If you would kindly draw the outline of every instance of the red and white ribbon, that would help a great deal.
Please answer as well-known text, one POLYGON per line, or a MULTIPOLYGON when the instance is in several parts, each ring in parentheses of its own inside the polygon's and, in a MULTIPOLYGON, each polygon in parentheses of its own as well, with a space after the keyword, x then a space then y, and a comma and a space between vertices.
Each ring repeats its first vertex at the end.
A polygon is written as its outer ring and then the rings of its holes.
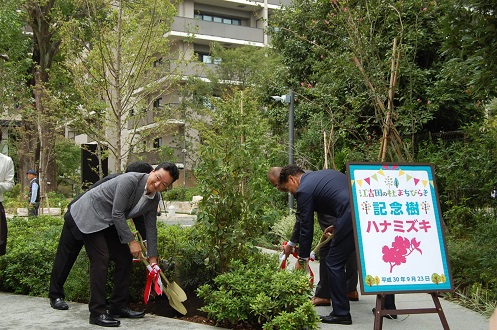
MULTIPOLYGON (((281 269, 286 269, 287 265, 287 260, 286 256, 283 251, 279 257, 279 261, 280 259, 281 263, 280 265, 281 269)), ((307 263, 307 272, 309 273, 310 277, 310 284, 312 285, 314 282, 314 275, 309 263, 307 263)), ((292 255, 293 256, 298 259, 297 249, 294 246, 291 253, 292 255)), ((314 261, 315 259, 314 260, 315 257, 313 252, 311 252, 311 256, 308 261, 314 261)), ((288 243, 286 240, 282 245, 282 250, 288 243)))
POLYGON ((147 278, 147 280, 144 292, 144 303, 147 304, 149 299, 152 288, 153 286, 154 291, 157 295, 161 295, 163 291, 163 285, 160 276, 161 269, 160 268, 156 263, 152 263, 152 264, 146 266, 148 271, 147 278))

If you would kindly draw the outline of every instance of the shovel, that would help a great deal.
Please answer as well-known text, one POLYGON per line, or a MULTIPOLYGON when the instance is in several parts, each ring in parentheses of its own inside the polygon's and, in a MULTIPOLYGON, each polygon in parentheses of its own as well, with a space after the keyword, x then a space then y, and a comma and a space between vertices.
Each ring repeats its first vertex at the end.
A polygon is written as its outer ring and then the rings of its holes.
MULTIPOLYGON (((169 300, 170 305, 176 310, 184 315, 188 312, 182 303, 182 302, 188 299, 187 298, 186 294, 180 286, 174 282, 170 282, 166 277, 162 271, 158 274, 160 274, 161 278, 165 281, 167 285, 163 287, 163 292, 165 293, 169 300)), ((142 249, 142 252, 146 252, 146 249, 141 238, 141 234, 140 236, 138 232, 137 237, 142 249)), ((150 265, 148 261, 142 253, 139 257, 146 266, 150 265)))
POLYGON ((174 292, 178 298, 180 302, 185 302, 183 301, 187 300, 187 296, 183 289, 176 283, 174 281, 170 282, 164 274, 165 273, 161 272, 161 278, 166 282, 167 286, 167 288, 170 288, 172 292, 174 292))
POLYGON ((321 237, 319 242, 313 250, 312 249, 311 255, 312 259, 315 259, 315 255, 318 254, 320 249, 329 242, 330 242, 334 235, 334 232, 328 235, 324 234, 321 237))
MULTIPOLYGON (((168 298, 170 305, 176 310, 185 316, 187 313, 185 306, 181 303, 187 299, 182 300, 177 294, 172 288, 170 284, 172 283, 170 283, 162 272, 160 272, 161 278, 163 278, 166 282, 167 286, 163 286, 163 291, 168 298)), ((140 258, 145 265, 146 266, 150 265, 149 264, 148 260, 145 258, 143 254, 141 254, 140 258)), ((184 291, 180 288, 183 293, 184 294, 184 291)), ((184 296, 186 297, 186 294, 184 296)))
MULTIPOLYGON (((159 272, 162 279, 166 282, 168 288, 175 293, 179 300, 179 302, 183 302, 187 300, 187 296, 183 289, 175 282, 173 281, 171 282, 168 280, 163 272, 159 272)), ((146 247, 144 245, 140 235, 138 233, 139 242, 142 248, 142 251, 146 251, 146 247)))

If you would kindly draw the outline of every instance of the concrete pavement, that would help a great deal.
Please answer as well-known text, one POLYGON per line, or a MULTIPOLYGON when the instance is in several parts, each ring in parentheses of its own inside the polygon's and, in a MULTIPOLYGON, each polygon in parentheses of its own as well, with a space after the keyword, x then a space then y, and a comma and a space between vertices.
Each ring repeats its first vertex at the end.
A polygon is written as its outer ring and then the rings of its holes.
MULTIPOLYGON (((70 309, 66 311, 53 310, 49 305, 48 298, 33 297, 0 292, 0 328, 6 330, 14 330, 30 328, 35 329, 98 329, 98 327, 88 323, 89 314, 87 304, 69 302, 70 309)), ((441 303, 450 328, 454 330, 489 330, 489 321, 479 314, 453 303, 441 299, 441 303)), ((146 330, 170 329, 207 330, 221 328, 148 314, 142 319, 121 319, 121 329, 135 329, 139 327, 146 330)), ((337 329, 354 330, 373 329, 373 315, 370 309, 374 306, 375 296, 367 296, 361 296, 359 302, 351 302, 352 325, 336 325, 322 324, 320 329, 327 330, 337 329)), ((399 329, 406 330, 422 330, 443 329, 437 314, 417 314, 415 315, 400 315, 397 320, 384 319, 383 330, 399 329)), ((395 296, 398 309, 407 308, 422 308, 433 307, 433 302, 429 294, 404 294, 395 296)), ((318 314, 325 315, 331 311, 331 307, 316 307, 318 314)))
MULTIPOLYGON (((89 313, 87 304, 68 302, 70 309, 63 311, 55 310, 50 307, 48 298, 33 297, 4 293, 0 293, 0 328, 4 330, 37 329, 100 329, 99 326, 89 324, 89 313)), ((121 319, 121 325, 118 329, 135 329, 140 328, 149 330, 170 329, 201 330, 216 329, 215 327, 183 321, 175 319, 147 314, 143 319, 121 319)))

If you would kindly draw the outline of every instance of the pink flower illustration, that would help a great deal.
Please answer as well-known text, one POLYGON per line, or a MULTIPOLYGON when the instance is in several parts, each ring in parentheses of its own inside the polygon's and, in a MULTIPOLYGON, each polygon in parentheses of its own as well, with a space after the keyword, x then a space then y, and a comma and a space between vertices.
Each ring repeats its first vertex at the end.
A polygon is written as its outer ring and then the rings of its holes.
POLYGON ((394 265, 395 267, 407 262, 406 257, 409 256, 415 249, 422 255, 422 251, 419 247, 421 243, 414 238, 410 240, 404 237, 396 236, 390 247, 386 245, 382 248, 383 257, 382 258, 383 261, 390 264, 390 273, 392 273, 394 265))

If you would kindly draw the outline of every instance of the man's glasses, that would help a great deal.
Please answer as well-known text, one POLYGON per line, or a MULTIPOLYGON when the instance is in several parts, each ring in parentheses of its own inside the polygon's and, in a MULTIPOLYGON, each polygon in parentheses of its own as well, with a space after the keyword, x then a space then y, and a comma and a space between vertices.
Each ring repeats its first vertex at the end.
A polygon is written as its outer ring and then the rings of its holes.
POLYGON ((155 174, 155 176, 158 182, 160 182, 163 187, 166 188, 169 186, 169 183, 162 182, 160 176, 157 174, 155 174))

